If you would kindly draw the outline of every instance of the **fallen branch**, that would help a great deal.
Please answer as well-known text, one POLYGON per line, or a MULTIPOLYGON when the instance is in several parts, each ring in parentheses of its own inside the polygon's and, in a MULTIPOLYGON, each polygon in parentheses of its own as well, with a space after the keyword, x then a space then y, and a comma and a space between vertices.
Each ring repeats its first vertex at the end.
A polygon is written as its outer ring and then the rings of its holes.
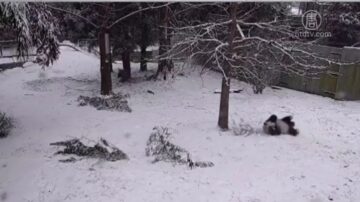
MULTIPOLYGON (((235 90, 236 89, 230 89, 229 93, 240 93, 244 90, 243 89, 239 89, 235 90)), ((214 93, 217 94, 221 94, 221 90, 215 90, 214 93)))
POLYGON ((249 124, 245 123, 243 119, 242 120, 241 118, 239 123, 236 123, 233 119, 233 134, 236 136, 248 136, 255 133, 256 132, 254 128, 249 124))
POLYGON ((172 143, 168 140, 171 134, 168 128, 164 127, 154 127, 153 132, 150 136, 147 142, 146 153, 147 156, 153 156, 156 158, 152 161, 155 163, 159 161, 171 162, 189 166, 190 168, 197 167, 211 167, 215 165, 211 162, 193 161, 190 157, 190 153, 184 149, 172 143))
POLYGON ((155 93, 153 91, 149 90, 147 90, 147 93, 152 94, 154 95, 155 93))
POLYGON ((114 94, 108 97, 97 97, 79 96, 78 101, 80 106, 83 106, 90 105, 94 107, 99 110, 112 110, 130 112, 132 111, 130 107, 129 108, 128 103, 126 99, 127 96, 119 93, 118 94, 114 94))
MULTIPOLYGON (((127 155, 119 149, 117 147, 109 145, 109 144, 105 139, 101 139, 98 143, 93 146, 87 146, 82 143, 79 139, 70 139, 72 140, 63 141, 52 143, 50 143, 50 145, 55 146, 64 146, 65 148, 55 153, 55 155, 61 154, 64 155, 76 155, 82 157, 87 157, 103 159, 109 161, 115 161, 119 160, 128 159, 127 155)), ((67 159, 60 160, 60 162, 73 162, 78 160, 72 156, 71 158, 67 159)))

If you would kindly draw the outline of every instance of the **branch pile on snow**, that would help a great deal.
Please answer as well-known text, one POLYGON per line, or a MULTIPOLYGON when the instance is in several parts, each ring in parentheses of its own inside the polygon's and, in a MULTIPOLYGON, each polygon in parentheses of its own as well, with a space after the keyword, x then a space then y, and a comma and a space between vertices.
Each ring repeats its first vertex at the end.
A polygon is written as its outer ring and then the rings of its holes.
POLYGON ((186 165, 191 168, 196 167, 211 167, 215 165, 211 162, 194 162, 190 157, 190 153, 184 149, 170 142, 169 139, 171 135, 168 128, 164 127, 154 127, 153 131, 150 136, 147 142, 146 156, 154 156, 153 164, 159 161, 171 162, 186 165))
POLYGON ((78 101, 80 106, 83 106, 90 105, 94 107, 99 110, 112 110, 130 112, 132 111, 130 107, 129 108, 128 103, 126 99, 129 96, 125 95, 125 96, 119 93, 118 94, 114 94, 110 96, 97 96, 93 97, 83 96, 79 96, 78 101))
POLYGON ((13 121, 13 119, 9 117, 4 113, 0 112, 0 138, 3 138, 9 135, 11 130, 14 126, 13 121))
POLYGON ((236 124, 234 120, 233 123, 234 126, 233 129, 233 134, 236 136, 247 136, 255 133, 255 132, 254 128, 250 125, 244 122, 243 119, 240 119, 240 123, 236 124))
MULTIPOLYGON (((76 155, 82 157, 87 157, 103 159, 109 161, 115 161, 119 160, 128 159, 128 156, 122 151, 116 147, 111 145, 104 139, 100 139, 100 141, 93 146, 87 146, 82 143, 79 139, 70 139, 72 140, 63 141, 52 143, 50 143, 50 145, 57 146, 64 146, 65 148, 55 153, 55 155, 59 154, 66 155, 76 155)), ((73 157, 71 157, 71 158, 63 160, 59 160, 62 162, 72 162, 78 160, 73 157)))

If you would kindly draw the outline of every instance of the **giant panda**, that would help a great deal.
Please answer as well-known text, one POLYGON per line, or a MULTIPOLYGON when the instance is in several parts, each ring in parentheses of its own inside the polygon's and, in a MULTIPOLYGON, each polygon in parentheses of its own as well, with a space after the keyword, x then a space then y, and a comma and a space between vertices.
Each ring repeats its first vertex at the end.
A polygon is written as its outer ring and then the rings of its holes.
POLYGON ((289 134, 295 136, 299 134, 299 132, 298 130, 294 128, 295 124, 292 120, 292 116, 287 116, 281 119, 278 119, 276 115, 272 115, 264 122, 263 127, 263 129, 266 134, 275 135, 285 134, 289 134))

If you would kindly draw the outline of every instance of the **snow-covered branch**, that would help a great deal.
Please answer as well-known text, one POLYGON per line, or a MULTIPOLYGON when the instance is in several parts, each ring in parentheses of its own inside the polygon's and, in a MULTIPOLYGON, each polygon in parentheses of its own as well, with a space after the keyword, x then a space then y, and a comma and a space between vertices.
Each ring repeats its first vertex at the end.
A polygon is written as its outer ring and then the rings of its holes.
POLYGON ((64 9, 53 6, 52 6, 48 4, 47 7, 51 9, 56 10, 58 11, 67 13, 77 17, 85 21, 96 28, 98 28, 100 27, 87 18, 81 15, 71 11, 64 9))
POLYGON ((85 21, 96 28, 98 28, 100 27, 96 24, 92 22, 87 18, 81 15, 65 9, 60 8, 53 6, 52 6, 48 4, 47 7, 58 11, 67 13, 77 17, 85 21))
POLYGON ((16 40, 18 45, 17 49, 19 57, 25 58, 29 56, 29 51, 32 47, 36 47, 36 52, 39 57, 38 62, 46 66, 50 65, 53 61, 57 59, 59 55, 59 49, 57 37, 58 31, 57 26, 55 26, 56 20, 52 15, 52 14, 44 3, 23 3, 5 2, 0 4, 0 18, 2 18, 2 22, 10 28, 17 31, 16 40))
POLYGON ((141 12, 154 9, 158 9, 164 7, 171 6, 169 5, 174 4, 174 2, 167 2, 169 3, 165 3, 158 6, 150 6, 143 8, 139 8, 139 9, 119 18, 116 20, 111 24, 106 28, 110 28, 109 29, 118 23, 128 18, 141 12))
MULTIPOLYGON (((281 72, 287 72, 307 76, 312 76, 325 71, 330 64, 337 64, 342 65, 350 63, 342 63, 333 59, 318 55, 306 47, 294 34, 290 26, 283 19, 282 21, 276 18, 265 22, 247 21, 238 16, 236 20, 236 34, 233 41, 233 47, 231 51, 227 43, 229 30, 229 26, 231 22, 230 16, 224 17, 196 23, 190 21, 187 23, 182 22, 181 26, 176 26, 169 28, 176 31, 178 40, 173 43, 167 52, 159 57, 163 59, 178 58, 187 58, 192 61, 210 68, 216 67, 217 70, 224 73, 224 66, 230 64, 231 71, 234 76, 238 76, 251 82, 260 85, 267 85, 266 77, 272 77, 272 75, 281 72)), ((251 15, 251 12, 245 16, 251 15)))

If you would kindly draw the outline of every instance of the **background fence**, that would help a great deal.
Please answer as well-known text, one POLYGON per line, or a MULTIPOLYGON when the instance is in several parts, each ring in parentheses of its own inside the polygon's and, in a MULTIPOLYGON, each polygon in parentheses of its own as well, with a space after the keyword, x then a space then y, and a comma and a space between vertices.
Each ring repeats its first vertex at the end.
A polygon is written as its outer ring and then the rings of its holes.
POLYGON ((326 72, 319 75, 317 77, 309 78, 297 75, 290 75, 283 73, 281 74, 278 85, 292 89, 315 94, 326 96, 341 100, 360 100, 360 49, 349 47, 339 48, 324 46, 312 45, 307 47, 321 56, 330 57, 342 63, 356 63, 358 64, 346 65, 340 65, 332 64, 326 72))

